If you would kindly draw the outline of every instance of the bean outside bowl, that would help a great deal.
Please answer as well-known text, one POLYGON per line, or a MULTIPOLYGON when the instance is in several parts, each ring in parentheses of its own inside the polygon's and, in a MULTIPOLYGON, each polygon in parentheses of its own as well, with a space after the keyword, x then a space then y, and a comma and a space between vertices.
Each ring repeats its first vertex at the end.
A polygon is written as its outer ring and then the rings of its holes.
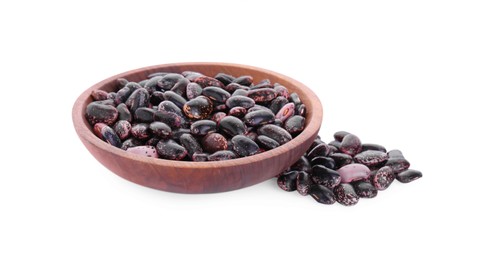
POLYGON ((129 71, 108 78, 94 85, 82 93, 73 105, 72 116, 75 129, 81 141, 92 155, 108 169, 126 180, 148 187, 166 191, 182 193, 207 193, 222 192, 239 189, 265 181, 285 170, 303 155, 317 135, 322 121, 322 105, 317 96, 305 85, 293 79, 275 72, 255 67, 243 65, 222 63, 174 63, 147 67, 129 71), (290 93, 297 92, 307 109, 305 130, 289 142, 277 148, 255 155, 226 161, 204 162, 174 161, 141 156, 129 153, 121 149, 114 147, 100 139, 93 133, 92 128, 85 117, 85 111, 88 104, 93 101, 91 96, 92 90, 116 91, 116 79, 123 78, 136 82, 146 79, 149 74, 162 71, 171 72, 196 71, 212 77, 220 72, 236 76, 245 75, 252 75, 255 83, 262 79, 269 79, 274 83, 279 83, 288 88, 290 93))

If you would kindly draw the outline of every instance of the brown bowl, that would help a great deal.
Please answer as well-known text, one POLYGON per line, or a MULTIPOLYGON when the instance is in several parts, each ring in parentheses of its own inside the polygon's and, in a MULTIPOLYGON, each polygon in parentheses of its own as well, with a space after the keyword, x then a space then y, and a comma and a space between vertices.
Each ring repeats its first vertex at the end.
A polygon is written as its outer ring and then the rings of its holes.
POLYGON ((317 135, 322 121, 322 106, 320 100, 308 87, 293 79, 275 72, 255 67, 243 65, 222 63, 175 63, 146 67, 119 74, 106 79, 94 85, 81 94, 73 106, 72 117, 77 134, 85 146, 94 157, 107 168, 118 175, 132 182, 145 186, 161 190, 183 193, 208 193, 229 191, 246 187, 270 179, 286 169, 304 154, 317 135), (116 88, 116 78, 123 78, 137 82, 147 78, 149 74, 160 71, 175 72, 182 72, 187 70, 200 72, 211 77, 220 72, 235 75, 251 75, 255 80, 268 79, 286 86, 290 92, 297 92, 307 109, 306 126, 302 133, 289 142, 275 149, 252 156, 225 161, 207 162, 198 162, 176 161, 145 157, 132 154, 112 146, 100 139, 92 132, 92 128, 85 117, 86 106, 92 101, 91 92, 98 89, 113 92, 116 88))

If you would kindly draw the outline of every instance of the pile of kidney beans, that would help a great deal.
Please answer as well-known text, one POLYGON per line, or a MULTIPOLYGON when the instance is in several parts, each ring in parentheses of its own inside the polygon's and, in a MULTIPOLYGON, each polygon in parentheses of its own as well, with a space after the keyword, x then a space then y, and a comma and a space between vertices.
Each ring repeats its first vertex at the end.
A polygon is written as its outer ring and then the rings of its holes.
POLYGON ((272 83, 267 78, 254 84, 252 76, 245 75, 237 77, 220 72, 212 78, 198 72, 188 71, 182 73, 157 72, 149 75, 147 79, 137 82, 130 82, 122 77, 116 81, 117 89, 114 93, 98 89, 92 92, 93 101, 86 106, 86 117, 97 136, 112 145, 132 153, 144 156, 174 160, 201 161, 219 161, 254 155, 277 147, 287 142, 304 130, 306 107, 301 101, 297 93, 290 93, 286 87, 278 83, 272 83))
POLYGON ((410 164, 399 150, 392 150, 388 152, 382 145, 362 143, 358 137, 345 131, 339 131, 334 134, 335 140, 327 144, 318 136, 306 153, 286 171, 278 176, 277 182, 279 187, 287 192, 297 190, 302 196, 311 195, 318 203, 331 204, 338 202, 343 205, 348 206, 357 204, 360 198, 372 198, 377 196, 378 191, 387 189, 395 179, 402 183, 408 183, 422 177, 422 172, 410 169, 410 164))

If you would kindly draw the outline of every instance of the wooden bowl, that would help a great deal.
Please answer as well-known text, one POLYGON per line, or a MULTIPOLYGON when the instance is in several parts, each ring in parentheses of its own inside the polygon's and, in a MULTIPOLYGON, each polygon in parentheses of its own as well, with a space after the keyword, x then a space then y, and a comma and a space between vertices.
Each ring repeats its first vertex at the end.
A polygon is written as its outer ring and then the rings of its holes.
POLYGON ((304 154, 317 135, 322 121, 322 106, 320 100, 308 87, 293 79, 275 72, 255 67, 243 65, 222 63, 174 63, 147 67, 129 71, 106 79, 94 85, 81 94, 73 106, 72 117, 77 134, 85 146, 94 157, 107 168, 118 175, 132 182, 145 186, 166 191, 184 193, 209 193, 229 191, 246 187, 270 179, 286 169, 304 154), (307 109, 306 120, 306 127, 302 133, 289 142, 275 149, 252 156, 225 161, 203 162, 176 161, 145 157, 132 154, 112 146, 97 137, 85 117, 86 106, 92 101, 91 92, 98 89, 108 91, 116 91, 116 78, 123 78, 137 82, 147 78, 149 74, 160 71, 175 72, 182 72, 187 70, 196 71, 209 76, 222 72, 236 76, 243 75, 252 75, 255 82, 267 78, 274 82, 281 83, 289 89, 290 93, 297 92, 307 109))

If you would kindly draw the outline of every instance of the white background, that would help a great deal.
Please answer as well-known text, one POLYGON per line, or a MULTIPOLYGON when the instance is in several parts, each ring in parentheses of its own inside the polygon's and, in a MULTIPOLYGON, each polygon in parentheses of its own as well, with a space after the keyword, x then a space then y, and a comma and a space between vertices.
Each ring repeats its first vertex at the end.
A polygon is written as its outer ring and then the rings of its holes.
POLYGON ((489 207, 489 96, 483 92, 490 87, 490 9, 487 1, 424 1, 321 1, 296 1, 244 1, 240 4, 229 1, 135 1, 131 4, 79 1, 3 1, 0 5, 0 106, 2 117, 0 131, 1 166, 0 193, 0 259, 345 259, 448 259, 488 259, 489 207), (207 195, 182 195, 152 190, 127 182, 107 170, 92 157, 77 138, 71 122, 71 108, 78 95, 93 84, 114 74, 149 65, 184 61, 215 61, 248 64, 273 70, 295 78, 312 88, 323 101, 324 116, 321 134, 328 141, 337 129, 356 133, 363 141, 383 144, 389 149, 400 148, 415 168, 422 171, 425 177, 410 184, 395 183, 372 200, 363 200, 353 207, 319 205, 311 198, 281 191, 272 180, 238 191, 207 195))

